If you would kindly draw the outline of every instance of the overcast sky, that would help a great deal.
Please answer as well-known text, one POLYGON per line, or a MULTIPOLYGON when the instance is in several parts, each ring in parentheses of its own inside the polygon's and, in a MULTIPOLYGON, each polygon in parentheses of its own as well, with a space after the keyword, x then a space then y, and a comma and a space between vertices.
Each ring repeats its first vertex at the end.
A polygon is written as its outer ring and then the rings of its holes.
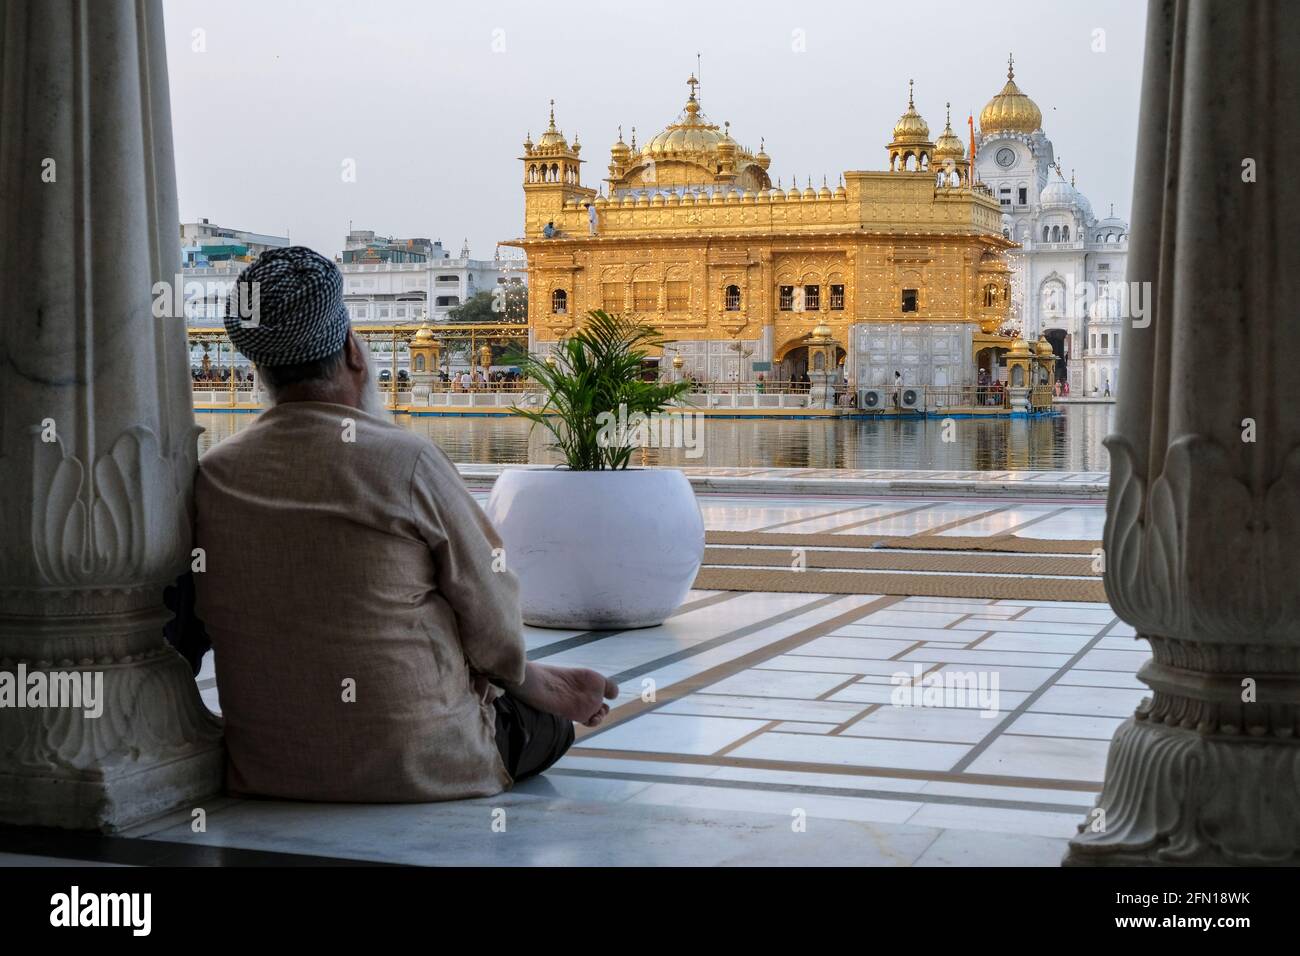
POLYGON ((164 0, 181 217, 290 237, 331 256, 341 250, 349 224, 391 236, 441 238, 454 256, 467 237, 474 257, 489 258, 496 242, 522 232, 521 142, 545 129, 549 97, 555 98, 557 124, 569 138, 581 136, 585 185, 599 186, 620 124, 643 143, 675 118, 688 96, 685 81, 702 54, 701 105, 713 122, 730 121, 733 137, 754 150, 765 136, 773 180, 831 182, 845 169, 883 169, 892 126, 906 106, 908 78, 916 80, 916 103, 936 138, 944 125, 944 101, 952 100, 954 127, 965 140, 965 116, 978 112, 1005 82, 1007 52, 1015 52, 1017 84, 1041 106, 1046 134, 1098 214, 1129 215, 1146 4, 1140 0, 909 2, 630 2, 614 4, 560 0, 491 3, 400 0, 164 0), (356 182, 343 182, 343 163, 355 160, 356 182))

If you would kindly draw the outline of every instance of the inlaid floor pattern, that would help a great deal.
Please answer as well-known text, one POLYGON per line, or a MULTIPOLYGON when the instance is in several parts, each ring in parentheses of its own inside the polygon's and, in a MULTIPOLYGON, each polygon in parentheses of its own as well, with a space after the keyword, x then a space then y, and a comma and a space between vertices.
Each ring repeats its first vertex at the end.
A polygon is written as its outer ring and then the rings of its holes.
MULTIPOLYGON (((1075 601, 873 593, 729 591, 703 587, 660 627, 624 632, 526 631, 531 659, 597 669, 616 678, 622 690, 605 725, 581 733, 573 749, 549 773, 496 797, 436 805, 346 808, 231 800, 209 810, 207 833, 193 834, 188 816, 137 831, 147 838, 414 863, 628 864, 1056 865, 1099 790, 1110 737, 1147 692, 1134 675, 1149 651, 1101 600, 1075 601), (504 831, 492 829, 499 809, 509 822, 504 831)), ((717 533, 797 535, 809 542, 809 574, 908 577, 918 583, 958 575, 1016 582, 1068 580, 1099 587, 1084 550, 1059 545, 1099 541, 1104 517, 1100 504, 1049 501, 704 496, 700 499, 711 541, 710 562, 745 574, 765 570, 761 545, 740 556, 717 533), (891 570, 877 570, 881 550, 841 550, 825 543, 843 534, 975 542, 1008 536, 1034 543, 1040 554, 923 548, 887 552, 891 570)), ((210 707, 220 707, 210 660, 198 684, 210 707)))

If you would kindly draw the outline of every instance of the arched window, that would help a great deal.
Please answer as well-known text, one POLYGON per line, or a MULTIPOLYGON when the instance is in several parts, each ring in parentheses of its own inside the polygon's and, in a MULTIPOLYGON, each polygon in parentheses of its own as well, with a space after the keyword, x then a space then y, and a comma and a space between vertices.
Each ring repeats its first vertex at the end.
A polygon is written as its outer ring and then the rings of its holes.
POLYGON ((1062 226, 1062 241, 1069 242, 1069 225, 1062 226))
POLYGON ((422 353, 415 356, 415 371, 420 372, 424 372, 426 369, 425 357, 422 353))
POLYGON ((1052 242, 1060 242, 1060 226, 1052 226, 1052 242))
POLYGON ((567 292, 562 289, 555 289, 552 294, 552 312, 555 314, 567 314, 567 292))
POLYGON ((738 285, 728 285, 725 289, 725 311, 739 311, 741 308, 741 293, 738 285))
POLYGON ((990 284, 985 287, 984 294, 984 307, 994 307, 996 304, 997 289, 994 284, 990 284))
POLYGON ((1048 226, 1043 226, 1043 242, 1048 242, 1049 240, 1050 230, 1048 226))

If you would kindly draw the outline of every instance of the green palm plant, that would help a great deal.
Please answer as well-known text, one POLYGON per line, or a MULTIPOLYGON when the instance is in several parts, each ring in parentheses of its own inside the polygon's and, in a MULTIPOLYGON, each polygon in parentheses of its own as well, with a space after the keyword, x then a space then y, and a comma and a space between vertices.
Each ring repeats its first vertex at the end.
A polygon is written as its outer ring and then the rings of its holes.
POLYGON ((634 447, 608 441, 608 429, 602 436, 602 428, 611 416, 630 418, 638 413, 646 416, 661 412, 691 387, 689 382, 658 383, 642 381, 643 362, 650 348, 663 344, 664 338, 651 326, 594 309, 576 333, 560 342, 554 366, 538 356, 517 352, 508 360, 543 388, 545 400, 539 408, 512 407, 516 414, 546 428, 553 435, 571 470, 626 469, 634 447))

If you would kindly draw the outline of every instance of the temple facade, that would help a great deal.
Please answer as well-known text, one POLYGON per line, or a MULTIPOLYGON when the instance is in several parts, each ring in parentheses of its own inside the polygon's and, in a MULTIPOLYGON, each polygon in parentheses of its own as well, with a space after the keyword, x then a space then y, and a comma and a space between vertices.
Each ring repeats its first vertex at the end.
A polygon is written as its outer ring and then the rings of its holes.
POLYGON ((831 328, 845 380, 859 387, 893 384, 896 370, 908 385, 973 385, 980 365, 997 373, 997 358, 1013 341, 998 334, 1007 323, 1010 301, 1010 273, 1000 203, 987 188, 971 180, 968 152, 949 124, 936 140, 910 97, 886 147, 886 169, 844 171, 836 184, 773 186, 767 151, 747 148, 702 113, 693 75, 686 105, 675 121, 640 146, 620 133, 610 152, 607 177, 599 187, 586 186, 578 137, 569 142, 555 124, 553 104, 549 126, 536 142, 527 137, 523 152, 524 234, 503 244, 523 248, 528 258, 530 347, 543 353, 579 326, 589 309, 634 315, 660 330, 683 371, 710 383, 791 379, 807 370, 809 336, 819 324, 831 328))

